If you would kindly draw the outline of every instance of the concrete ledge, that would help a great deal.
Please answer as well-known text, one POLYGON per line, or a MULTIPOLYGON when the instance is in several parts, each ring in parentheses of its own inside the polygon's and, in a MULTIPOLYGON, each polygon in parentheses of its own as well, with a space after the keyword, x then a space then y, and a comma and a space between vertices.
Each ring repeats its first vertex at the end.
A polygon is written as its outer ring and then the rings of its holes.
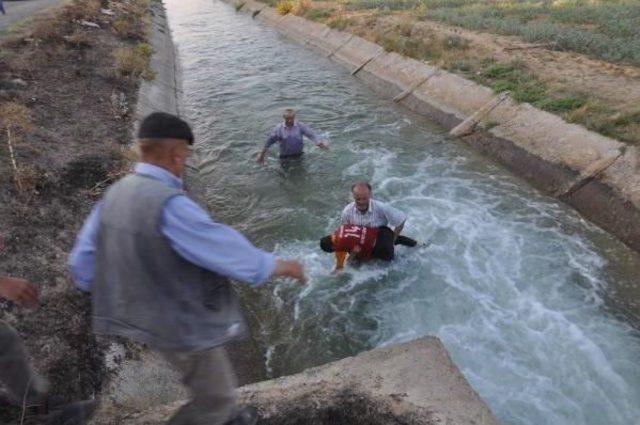
MULTIPOLYGON (((470 386, 449 357, 441 342, 436 337, 424 337, 407 343, 376 349, 320 367, 309 369, 299 374, 246 386, 239 389, 239 401, 243 404, 251 404, 258 407, 262 416, 258 424, 303 424, 307 425, 340 423, 378 425, 404 424, 495 425, 499 424, 488 408, 470 386)), ((138 416, 122 423, 134 423, 157 424, 162 423, 183 403, 178 403, 138 416)))
MULTIPOLYGON (((634 147, 625 151, 626 146, 620 142, 587 130, 583 127, 565 122, 560 117, 537 109, 526 103, 518 104, 509 98, 499 98, 488 88, 420 61, 383 51, 382 47, 351 34, 333 30, 323 24, 308 21, 296 16, 279 16, 272 7, 264 6, 258 16, 274 24, 282 33, 323 53, 328 57, 345 66, 355 75, 384 95, 437 122, 448 129, 456 128, 452 135, 462 136, 481 151, 498 159, 515 173, 525 178, 537 187, 569 203, 586 217, 615 235, 635 250, 640 252, 640 226, 637 219, 640 215, 640 152, 634 147)), ((257 2, 251 0, 242 8, 250 12, 258 9, 257 2)))
POLYGON ((164 8, 160 1, 151 2, 152 24, 149 42, 154 52, 150 60, 150 67, 155 73, 155 78, 151 80, 142 80, 139 88, 135 114, 135 125, 145 116, 154 111, 161 111, 178 115, 178 97, 179 87, 176 75, 176 54, 164 8))

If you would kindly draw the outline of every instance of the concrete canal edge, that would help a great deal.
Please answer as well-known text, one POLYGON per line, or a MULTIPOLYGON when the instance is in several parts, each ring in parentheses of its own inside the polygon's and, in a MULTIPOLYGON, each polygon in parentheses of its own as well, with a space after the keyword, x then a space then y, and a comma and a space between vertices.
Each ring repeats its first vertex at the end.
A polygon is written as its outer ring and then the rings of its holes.
MULTIPOLYGON (((406 343, 376 349, 326 365, 306 370, 299 374, 244 386, 238 389, 239 403, 251 403, 259 408, 263 417, 259 424, 343 423, 364 424, 474 424, 493 425, 498 423, 486 405, 472 388, 452 361, 439 339, 435 337, 425 337, 406 343)), ((116 375, 102 396, 113 403, 105 403, 95 420, 94 424, 112 424, 115 417, 120 417, 123 424, 162 424, 182 402, 164 403, 186 397, 175 374, 167 371, 162 359, 153 352, 145 352, 136 360, 126 360, 117 366, 116 375), (143 413, 132 414, 132 409, 143 413)), ((152 27, 149 41, 154 50, 150 65, 156 74, 155 79, 141 82, 136 109, 136 125, 146 115, 154 111, 163 111, 179 115, 181 85, 176 52, 171 36, 164 7, 160 1, 152 2, 152 27)), ((197 180, 197 159, 189 166, 188 181, 192 195, 198 198, 201 186, 197 180)), ((113 344, 110 362, 124 353, 122 345, 113 344)))
POLYGON ((478 150, 497 159, 513 172, 529 181, 536 187, 572 206, 586 218, 613 234, 633 249, 640 252, 640 149, 590 131, 578 125, 568 123, 557 116, 540 110, 526 103, 518 104, 505 93, 495 94, 488 88, 423 62, 385 51, 382 47, 352 34, 332 29, 325 25, 289 14, 283 16, 264 4, 253 0, 223 0, 260 21, 274 25, 282 34, 321 53, 350 70, 351 74, 367 83, 385 96, 435 121, 450 130, 450 137, 461 137, 478 150))
MULTIPOLYGON (((315 368, 308 369, 298 374, 245 386, 238 390, 239 404, 251 404, 257 407, 261 414, 260 425, 336 424, 345 423, 356 425, 432 425, 440 424, 461 425, 498 425, 497 421, 480 398, 473 390, 451 360, 441 342, 436 337, 423 337, 407 343, 379 348, 315 368)), ((162 424, 183 402, 178 402, 147 411, 124 420, 121 424, 162 424)))

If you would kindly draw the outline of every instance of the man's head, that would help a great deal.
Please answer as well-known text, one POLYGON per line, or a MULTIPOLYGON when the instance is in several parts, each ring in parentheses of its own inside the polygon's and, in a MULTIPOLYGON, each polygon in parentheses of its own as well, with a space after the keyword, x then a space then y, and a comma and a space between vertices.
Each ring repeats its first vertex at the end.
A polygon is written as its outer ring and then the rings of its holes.
POLYGON ((356 183, 352 185, 351 189, 353 197, 356 207, 359 211, 364 212, 368 209, 372 193, 372 189, 370 184, 366 181, 362 181, 356 183))
POLYGON ((189 125, 181 119, 171 114, 160 112, 156 112, 147 116, 141 123, 138 132, 138 147, 142 161, 156 165, 166 169, 179 177, 182 175, 189 152, 189 148, 193 143, 194 137, 189 125))
POLYGON ((296 113, 294 109, 289 108, 284 110, 283 115, 284 121, 286 126, 289 127, 293 126, 295 119, 296 113))
POLYGON ((334 252, 334 248, 332 239, 331 235, 330 235, 323 237, 320 241, 320 245, 321 249, 325 252, 330 253, 334 252))

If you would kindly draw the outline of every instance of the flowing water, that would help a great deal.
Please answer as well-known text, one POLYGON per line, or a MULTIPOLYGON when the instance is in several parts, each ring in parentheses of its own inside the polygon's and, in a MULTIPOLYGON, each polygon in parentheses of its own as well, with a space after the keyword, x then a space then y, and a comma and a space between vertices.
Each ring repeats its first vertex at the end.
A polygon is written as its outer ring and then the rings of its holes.
POLYGON ((611 236, 580 218, 572 209, 542 194, 462 142, 447 140, 443 129, 377 95, 339 66, 279 35, 272 29, 216 0, 168 0, 169 19, 179 51, 184 84, 184 114, 195 126, 207 199, 216 219, 234 226, 263 248, 275 250, 280 256, 303 258, 310 280, 306 287, 284 282, 242 291, 269 376, 281 376, 378 346, 405 341, 430 333, 441 338, 460 369, 503 424, 557 424, 640 425, 640 331, 636 321, 640 296, 637 283, 640 259, 611 236), (336 228, 340 211, 349 200, 349 185, 360 178, 372 181, 375 198, 388 202, 409 214, 405 235, 432 242, 429 247, 417 249, 398 248, 397 261, 390 264, 372 264, 331 275, 332 257, 319 250, 318 239, 336 228), (320 152, 309 144, 304 161, 282 170, 274 152, 265 168, 254 162, 269 129, 280 120, 281 110, 289 105, 298 109, 298 118, 312 125, 331 142, 331 152, 320 152))

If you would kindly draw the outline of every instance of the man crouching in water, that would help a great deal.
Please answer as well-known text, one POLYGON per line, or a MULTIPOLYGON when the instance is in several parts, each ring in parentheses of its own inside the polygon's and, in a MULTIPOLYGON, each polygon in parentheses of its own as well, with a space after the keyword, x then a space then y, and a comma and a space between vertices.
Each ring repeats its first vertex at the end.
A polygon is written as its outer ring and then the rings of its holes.
POLYGON ((394 233, 390 228, 385 226, 377 227, 371 227, 352 225, 341 225, 332 235, 326 236, 321 239, 320 244, 322 250, 329 253, 334 252, 336 260, 336 265, 334 270, 342 269, 348 254, 351 262, 352 260, 356 264, 374 259, 378 259, 386 261, 391 261, 394 257, 394 245, 402 245, 410 247, 415 247, 419 243, 408 237, 401 235, 395 237, 394 233))

